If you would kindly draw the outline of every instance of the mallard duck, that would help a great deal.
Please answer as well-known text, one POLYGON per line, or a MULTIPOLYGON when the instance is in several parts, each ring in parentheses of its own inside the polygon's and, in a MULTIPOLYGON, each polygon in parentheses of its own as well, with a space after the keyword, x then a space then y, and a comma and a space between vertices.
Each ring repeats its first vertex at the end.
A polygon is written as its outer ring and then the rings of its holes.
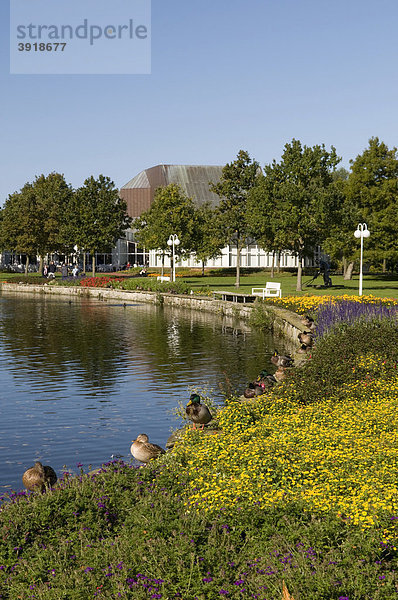
POLYGON ((273 375, 269 374, 265 369, 260 372, 260 373, 255 383, 256 383, 264 388, 262 389, 268 389, 272 387, 275 383, 276 381, 273 375))
POLYGON ((204 425, 208 423, 212 420, 212 416, 208 408, 205 404, 200 404, 200 396, 197 394, 191 394, 190 399, 186 407, 186 413, 188 417, 193 423, 193 428, 196 429, 196 425, 202 425, 202 430, 204 429, 204 425))
POLYGON ((271 356, 271 361, 275 366, 280 367, 291 367, 293 363, 293 361, 292 357, 287 355, 283 356, 284 355, 279 355, 277 351, 275 349, 273 356, 271 356))
POLYGON ((43 466, 41 462, 36 461, 34 466, 26 470, 22 478, 23 485, 30 491, 40 490, 41 492, 45 491, 46 486, 53 486, 57 480, 57 476, 54 470, 49 466, 43 466))
POLYGON ((150 443, 147 434, 139 434, 136 439, 132 441, 130 451, 133 457, 137 460, 146 464, 152 459, 158 458, 157 457, 162 454, 165 454, 165 450, 159 446, 155 444, 150 443))
POLYGON ((314 342, 314 335, 310 332, 305 331, 298 334, 298 338, 301 344, 305 344, 307 346, 312 346, 314 342))
POLYGON ((250 382, 248 386, 245 390, 243 394, 245 398, 253 398, 257 396, 261 395, 265 393, 265 387, 262 386, 256 382, 250 382))
POLYGON ((301 321, 305 327, 308 327, 311 331, 314 330, 315 326, 315 323, 313 318, 308 315, 304 315, 301 320, 301 321))

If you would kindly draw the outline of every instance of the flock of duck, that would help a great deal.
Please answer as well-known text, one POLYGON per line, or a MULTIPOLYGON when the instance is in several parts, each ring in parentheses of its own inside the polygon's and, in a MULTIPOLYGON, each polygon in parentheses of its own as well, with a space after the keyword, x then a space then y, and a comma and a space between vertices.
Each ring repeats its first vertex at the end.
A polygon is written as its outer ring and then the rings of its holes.
MULTIPOLYGON (((252 398, 263 394, 277 383, 282 381, 286 376, 286 371, 294 365, 294 359, 289 355, 279 355, 276 350, 271 357, 271 363, 278 368, 274 374, 269 374, 264 368, 255 380, 249 383, 243 394, 245 398, 252 398)), ((57 482, 57 475, 51 466, 43 466, 40 461, 36 461, 34 466, 26 470, 22 478, 23 485, 30 491, 39 491, 44 492, 48 487, 52 487, 57 482)), ((140 434, 132 442, 130 449, 132 456, 138 461, 145 464, 166 452, 160 445, 150 443, 147 434, 140 434)), ((193 424, 193 429, 199 429, 203 431, 205 425, 212 421, 212 415, 206 404, 201 404, 201 397, 196 393, 192 393, 185 410, 187 417, 193 424)), ((311 349, 314 343, 314 321, 310 316, 304 316, 302 322, 310 330, 302 332, 298 336, 301 345, 298 353, 304 353, 311 349)))
MULTIPOLYGON (((244 391, 243 396, 247 399, 262 395, 276 384, 284 380, 288 370, 294 365, 294 359, 289 355, 281 355, 275 350, 270 362, 278 368, 274 374, 269 374, 265 369, 261 371, 256 380, 249 382, 248 386, 244 391)), ((302 318, 303 325, 310 330, 298 333, 300 347, 297 351, 300 354, 306 353, 314 346, 314 334, 315 324, 312 318, 307 315, 302 318)))
MULTIPOLYGON (((48 487, 52 487, 57 482, 57 476, 54 470, 49 466, 43 466, 40 461, 36 461, 34 466, 26 470, 22 478, 23 485, 30 491, 39 491, 44 492, 48 487)), ((136 439, 132 441, 130 451, 133 457, 140 462, 145 464, 163 454, 165 454, 165 450, 157 444, 150 443, 147 434, 139 434, 136 439)), ((193 392, 186 407, 186 413, 189 420, 192 421, 194 429, 198 428, 203 430, 205 425, 212 420, 212 415, 208 407, 202 403, 199 395, 193 392)))

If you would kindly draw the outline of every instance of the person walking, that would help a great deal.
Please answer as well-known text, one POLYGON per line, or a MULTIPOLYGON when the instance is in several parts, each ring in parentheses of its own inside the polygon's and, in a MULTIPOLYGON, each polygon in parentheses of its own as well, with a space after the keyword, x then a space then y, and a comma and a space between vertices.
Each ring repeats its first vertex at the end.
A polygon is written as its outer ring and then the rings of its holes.
POLYGON ((61 270, 62 280, 63 280, 67 279, 68 275, 68 267, 66 263, 62 263, 61 270))

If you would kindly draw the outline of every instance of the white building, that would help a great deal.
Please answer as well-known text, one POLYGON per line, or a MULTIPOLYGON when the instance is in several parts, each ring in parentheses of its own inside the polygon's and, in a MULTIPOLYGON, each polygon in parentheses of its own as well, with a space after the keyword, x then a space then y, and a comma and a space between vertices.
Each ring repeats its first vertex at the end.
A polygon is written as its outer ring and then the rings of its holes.
MULTIPOLYGON (((140 172, 120 189, 120 195, 126 202, 129 216, 136 218, 149 209, 154 199, 155 192, 158 187, 176 183, 198 205, 208 202, 215 207, 219 202, 219 197, 210 190, 209 183, 219 183, 223 167, 219 166, 199 165, 158 165, 140 172)), ((134 238, 134 230, 129 230, 125 240, 120 240, 114 256, 115 262, 120 265, 130 263, 131 265, 149 263, 149 267, 161 267, 162 257, 154 250, 148 251, 137 244, 134 238)), ((265 251, 254 243, 245 247, 241 254, 241 267, 257 268, 271 268, 273 258, 271 253, 265 251)), ((227 268, 236 266, 236 247, 231 245, 224 248, 219 258, 207 260, 205 267, 227 268)), ((298 258, 289 252, 282 252, 279 258, 281 268, 296 268, 298 264, 298 258)), ((188 267, 201 266, 193 254, 189 259, 176 262, 177 266, 188 267)), ((314 260, 306 259, 306 265, 311 266, 314 260)), ((165 266, 169 266, 169 257, 165 255, 165 266)))

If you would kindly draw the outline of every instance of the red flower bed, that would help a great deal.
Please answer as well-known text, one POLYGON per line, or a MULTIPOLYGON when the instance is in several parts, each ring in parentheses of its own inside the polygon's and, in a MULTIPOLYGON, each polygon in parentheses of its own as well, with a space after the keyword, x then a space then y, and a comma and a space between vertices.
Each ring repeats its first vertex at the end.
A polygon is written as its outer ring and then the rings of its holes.
POLYGON ((81 280, 80 285, 84 287, 102 287, 100 288, 108 287, 112 287, 112 283, 117 282, 123 281, 123 278, 117 277, 103 276, 105 277, 87 277, 81 280))

